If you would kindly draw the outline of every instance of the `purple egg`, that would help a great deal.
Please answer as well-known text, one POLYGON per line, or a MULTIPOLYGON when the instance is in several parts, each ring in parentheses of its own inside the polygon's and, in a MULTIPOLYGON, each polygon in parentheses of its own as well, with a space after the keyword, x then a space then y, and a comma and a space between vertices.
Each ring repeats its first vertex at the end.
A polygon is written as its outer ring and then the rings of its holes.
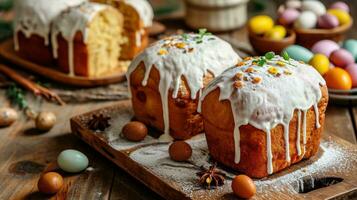
POLYGON ((345 2, 340 1, 333 3, 330 7, 330 9, 338 9, 343 10, 347 12, 351 11, 350 10, 349 7, 345 2))
POLYGON ((355 63, 348 65, 345 70, 350 74, 352 81, 352 85, 353 87, 357 87, 357 64, 355 63))
POLYGON ((336 50, 340 49, 340 46, 335 42, 331 40, 322 40, 316 43, 315 43, 311 49, 311 51, 315 54, 320 53, 326 55, 328 57, 330 57, 331 53, 336 50))
POLYGON ((337 27, 339 24, 339 22, 337 18, 333 15, 327 13, 323 15, 318 18, 318 27, 320 28, 327 29, 331 29, 337 27))
POLYGON ((287 26, 291 24, 299 17, 300 13, 295 9, 289 8, 285 10, 284 10, 280 16, 278 20, 281 25, 287 26))
POLYGON ((354 58, 350 52, 344 49, 339 49, 331 53, 330 57, 330 61, 336 66, 343 68, 347 67, 349 64, 353 64, 354 62, 354 58))

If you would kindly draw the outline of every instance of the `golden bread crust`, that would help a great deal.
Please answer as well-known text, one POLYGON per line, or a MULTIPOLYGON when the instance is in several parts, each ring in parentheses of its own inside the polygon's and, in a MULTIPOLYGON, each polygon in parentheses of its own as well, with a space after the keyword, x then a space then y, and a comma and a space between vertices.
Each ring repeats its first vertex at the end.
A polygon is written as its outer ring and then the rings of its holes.
MULTIPOLYGON (((204 119, 204 124, 206 137, 210 154, 215 160, 227 166, 244 173, 251 177, 260 178, 268 176, 267 169, 267 164, 266 133, 250 125, 244 125, 239 128, 240 132, 240 151, 241 159, 237 165, 234 161, 235 151, 233 134, 234 130, 234 121, 230 103, 228 100, 219 101, 220 92, 218 87, 207 95, 202 103, 202 115, 204 119)), ((322 97, 318 104, 319 114, 319 121, 322 128, 316 128, 315 112, 312 106, 307 113, 306 128, 306 135, 307 141, 305 153, 298 157, 297 148, 296 150, 297 130, 298 122, 297 111, 295 111, 289 125, 289 147, 291 159, 289 164, 285 159, 284 129, 282 125, 277 126, 271 130, 271 139, 273 159, 273 173, 280 171, 293 164, 305 159, 309 158, 317 153, 323 128, 328 98, 327 86, 321 87, 322 97)), ((300 140, 301 148, 303 153, 303 136, 301 131, 300 140)), ((302 125, 300 130, 303 130, 302 125)))
MULTIPOLYGON (((130 74, 130 86, 132 97, 132 103, 136 119, 157 129, 163 131, 164 129, 163 114, 161 97, 158 89, 159 85, 160 77, 159 71, 154 67, 152 67, 146 87, 141 84, 145 73, 145 67, 142 61, 137 68, 130 74)), ((172 91, 169 91, 168 100, 170 133, 173 138, 181 140, 183 139, 187 139, 203 131, 203 122, 201 116, 197 111, 198 99, 191 100, 190 93, 185 80, 183 78, 181 83, 177 98, 172 98, 172 91)), ((204 79, 204 86, 214 77, 210 74, 207 74, 204 79)))

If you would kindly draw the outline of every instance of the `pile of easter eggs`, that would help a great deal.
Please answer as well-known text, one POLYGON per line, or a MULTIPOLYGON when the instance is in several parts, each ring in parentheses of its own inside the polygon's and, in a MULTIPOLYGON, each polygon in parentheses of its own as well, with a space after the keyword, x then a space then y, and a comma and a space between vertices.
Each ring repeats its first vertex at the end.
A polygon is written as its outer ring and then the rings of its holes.
POLYGON ((273 19, 270 17, 266 15, 259 15, 254 17, 249 20, 249 31, 254 34, 256 35, 260 35, 266 38, 273 40, 281 40, 286 37, 287 33, 287 31, 285 27, 280 25, 275 25, 273 19))
POLYGON ((312 29, 316 28, 323 29, 331 29, 347 24, 351 23, 351 17, 349 13, 350 10, 347 4, 341 1, 338 1, 334 3, 327 9, 321 1, 315 0, 306 0, 302 1, 294 0, 289 0, 284 4, 279 7, 278 12, 278 23, 286 27, 292 27, 300 29, 312 29))
POLYGON ((302 61, 311 65, 325 78, 328 88, 335 89, 344 90, 348 90, 352 88, 357 87, 357 40, 350 39, 345 41, 341 47, 335 42, 331 40, 322 40, 314 44, 311 51, 301 46, 297 45, 292 45, 288 47, 284 50, 290 55, 290 57, 296 60, 302 61))

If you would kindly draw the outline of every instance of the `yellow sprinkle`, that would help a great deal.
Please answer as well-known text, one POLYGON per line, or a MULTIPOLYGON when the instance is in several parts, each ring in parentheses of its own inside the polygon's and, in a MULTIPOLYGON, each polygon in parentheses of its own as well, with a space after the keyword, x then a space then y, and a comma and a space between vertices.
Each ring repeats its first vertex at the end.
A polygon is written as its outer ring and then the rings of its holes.
POLYGON ((167 50, 164 49, 160 49, 158 53, 158 55, 166 55, 168 53, 167 50))
POLYGON ((272 67, 269 67, 268 72, 273 75, 276 75, 278 73, 278 69, 274 67, 270 66, 272 67))
POLYGON ((234 87, 238 89, 242 87, 243 87, 244 83, 241 81, 235 81, 234 83, 234 87))
POLYGON ((285 70, 284 73, 286 75, 291 75, 293 73, 287 70, 285 70))
POLYGON ((252 81, 254 84, 257 84, 261 82, 262 78, 260 77, 254 77, 252 81))
POLYGON ((182 43, 176 43, 175 45, 176 47, 181 49, 185 48, 186 44, 181 42, 182 43))
POLYGON ((281 61, 277 61, 276 65, 277 63, 277 65, 282 67, 285 66, 285 63, 281 61))

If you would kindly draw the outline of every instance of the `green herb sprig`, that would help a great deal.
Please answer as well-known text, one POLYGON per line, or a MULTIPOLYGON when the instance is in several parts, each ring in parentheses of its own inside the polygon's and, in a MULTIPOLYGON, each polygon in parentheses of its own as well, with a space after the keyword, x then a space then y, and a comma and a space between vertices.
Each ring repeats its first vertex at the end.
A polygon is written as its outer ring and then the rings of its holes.
POLYGON ((203 42, 203 38, 206 36, 209 36, 213 34, 209 32, 207 32, 207 29, 203 28, 198 30, 198 35, 199 35, 197 39, 196 37, 196 43, 198 44, 203 42))
POLYGON ((252 62, 256 62, 258 66, 262 66, 261 67, 265 65, 268 61, 273 59, 275 57, 275 53, 273 52, 268 52, 262 57, 261 57, 257 60, 256 60, 252 62))
POLYGON ((26 99, 25 98, 25 92, 19 87, 15 84, 11 84, 8 88, 6 92, 7 97, 11 100, 11 102, 17 105, 22 109, 24 109, 28 108, 28 103, 26 99))

